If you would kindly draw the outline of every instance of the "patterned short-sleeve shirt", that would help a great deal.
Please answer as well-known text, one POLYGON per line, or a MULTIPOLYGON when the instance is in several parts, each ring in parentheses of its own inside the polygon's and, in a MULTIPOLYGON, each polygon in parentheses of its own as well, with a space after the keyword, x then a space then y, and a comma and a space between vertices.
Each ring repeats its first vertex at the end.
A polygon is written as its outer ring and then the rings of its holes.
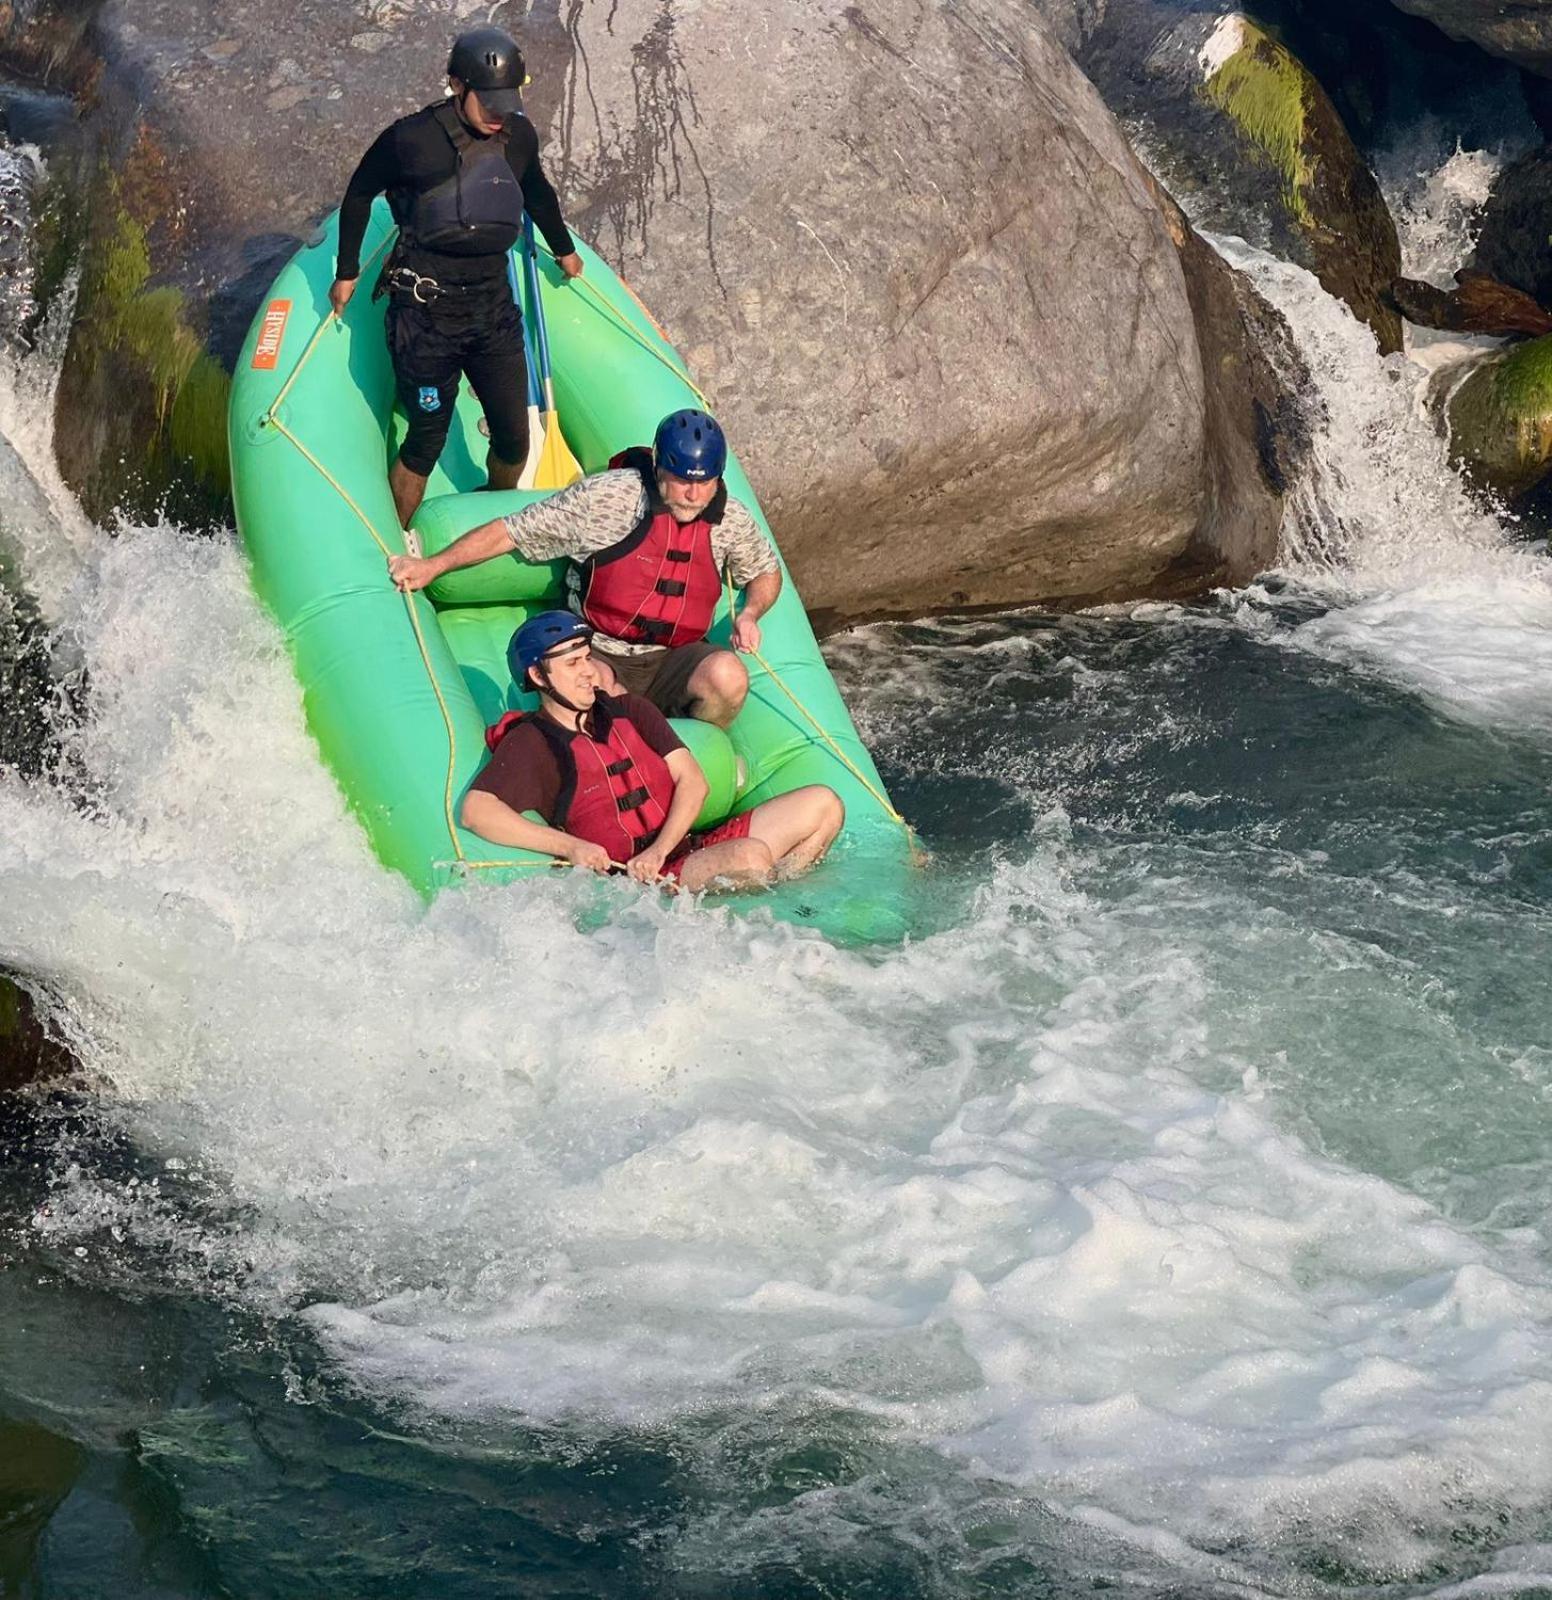
MULTIPOLYGON (((648 510, 648 496, 640 475, 632 469, 616 469, 594 474, 503 519, 517 555, 530 562, 541 563, 564 558, 578 564, 625 538, 648 510)), ((711 552, 717 564, 739 588, 778 568, 775 550, 747 507, 729 496, 721 521, 711 528, 711 552)), ((596 641, 602 649, 629 654, 656 653, 662 646, 639 645, 601 636, 596 641)), ((578 575, 574 566, 568 585, 572 609, 580 610, 578 575)))

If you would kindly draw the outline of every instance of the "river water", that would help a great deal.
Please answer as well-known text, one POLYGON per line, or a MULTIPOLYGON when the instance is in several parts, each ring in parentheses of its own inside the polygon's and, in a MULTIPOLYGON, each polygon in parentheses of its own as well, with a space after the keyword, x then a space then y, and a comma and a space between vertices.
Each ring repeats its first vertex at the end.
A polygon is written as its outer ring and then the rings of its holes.
MULTIPOLYGON (((234 544, 165 526, 89 528, 50 466, 47 340, 0 392, 0 546, 31 589, 61 680, 52 745, 0 783, 0 955, 83 1065, 82 1087, 0 1105, 0 1592, 59 1597, 312 1596, 1443 1596, 1552 1594, 1552 1044, 1546 976, 1552 957, 1552 573, 1543 548, 1468 500, 1415 400, 1419 367, 1390 359, 1304 273, 1221 241, 1289 318, 1316 382, 1316 469, 1292 511, 1283 568, 1211 603, 869 628, 832 641, 829 657, 896 797, 935 848, 917 936, 900 947, 849 950, 760 915, 619 893, 598 927, 592 889, 570 880, 419 900, 378 868, 313 757, 280 640, 249 594, 234 544)), ((1413 199, 1413 238, 1464 248, 1466 167, 1413 199)))

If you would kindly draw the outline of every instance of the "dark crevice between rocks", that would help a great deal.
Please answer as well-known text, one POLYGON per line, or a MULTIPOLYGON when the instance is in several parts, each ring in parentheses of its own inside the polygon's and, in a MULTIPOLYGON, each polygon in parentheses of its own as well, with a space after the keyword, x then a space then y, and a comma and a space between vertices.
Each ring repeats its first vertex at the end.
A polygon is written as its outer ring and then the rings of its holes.
POLYGON ((1452 40, 1431 22, 1400 10, 1391 0, 1358 0, 1336 7, 1327 0, 1256 0, 1244 9, 1277 35, 1319 80, 1360 149, 1370 155, 1425 118, 1440 118, 1465 148, 1491 147, 1503 137, 1506 120, 1523 101, 1521 71, 1469 43, 1452 40))
POLYGON ((77 1071, 76 1063, 68 1050, 49 1036, 39 1019, 32 997, 14 978, 0 971, 0 1099, 31 1085, 67 1079, 77 1071))

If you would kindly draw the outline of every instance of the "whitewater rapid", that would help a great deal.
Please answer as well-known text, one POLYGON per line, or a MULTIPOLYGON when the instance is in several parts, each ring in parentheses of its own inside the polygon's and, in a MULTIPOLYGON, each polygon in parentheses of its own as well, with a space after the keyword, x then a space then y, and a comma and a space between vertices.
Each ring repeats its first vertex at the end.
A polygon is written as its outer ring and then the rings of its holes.
MULTIPOLYGON (((1428 1584, 1469 1520, 1502 1529, 1488 1573, 1433 1584, 1440 1597, 1552 1581, 1537 1529, 1552 1499, 1552 1276, 1545 1217, 1488 1170, 1470 1188, 1385 1144, 1393 1122, 1430 1096, 1489 1170, 1497 1137, 1458 1108, 1459 1072, 1509 1121, 1535 1119, 1552 1074, 1531 1010, 1466 1019, 1403 934, 1421 918, 1499 938, 1493 880, 1339 869, 1337 845, 1293 817, 1176 840, 1118 792, 1113 823, 1073 825, 1079 803, 1114 765, 1186 771, 1159 796, 1160 815, 1209 812, 1228 778, 1203 762, 1213 717, 1170 694, 1195 653, 1225 646, 1279 691, 1335 684, 1333 708, 1419 702, 1464 729, 1544 751, 1552 608, 1547 564, 1463 493, 1401 357, 1380 361, 1367 334, 1304 273, 1220 240, 1291 322, 1325 410, 1282 572, 1200 611, 1160 605, 1048 627, 977 622, 853 634, 833 654, 865 731, 929 813, 941 788, 937 918, 903 947, 849 950, 753 911, 599 890, 573 879, 444 895, 429 908, 376 864, 312 749, 281 640, 252 597, 235 542, 164 525, 88 530, 51 467, 45 360, 0 390, 5 527, 65 659, 89 674, 86 719, 59 725, 75 777, 51 785, 0 772, 0 967, 20 975, 84 1067, 101 1122, 140 1153, 133 1170, 71 1147, 26 1235, 82 1284, 218 1297, 317 1342, 348 1379, 430 1432, 524 1424, 663 1436, 714 1461, 731 1432, 839 1428, 881 1452, 877 1493, 819 1490, 778 1514, 708 1513, 698 1534, 723 1568, 783 1542, 840 1540, 859 1517, 1050 1516, 1185 1580, 1254 1587, 1285 1554, 1428 1584), (1062 693, 1082 726, 1053 767, 1028 732, 1037 698, 1062 693), (977 719, 961 745, 945 708, 970 687, 977 719), (1409 1060, 1438 1068, 1424 1087, 1407 1081, 1409 1060)), ((1552 949, 1546 906, 1521 905, 1501 937, 1552 949)))

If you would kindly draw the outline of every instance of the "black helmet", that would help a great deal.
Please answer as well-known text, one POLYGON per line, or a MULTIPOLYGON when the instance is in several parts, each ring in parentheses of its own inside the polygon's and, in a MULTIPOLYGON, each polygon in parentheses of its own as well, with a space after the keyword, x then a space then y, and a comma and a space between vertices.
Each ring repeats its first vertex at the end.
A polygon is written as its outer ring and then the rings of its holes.
POLYGON ((499 28, 488 26, 465 31, 454 42, 448 62, 448 75, 461 81, 467 89, 475 90, 485 108, 499 116, 505 117, 521 112, 521 88, 527 80, 523 58, 514 38, 499 28))

